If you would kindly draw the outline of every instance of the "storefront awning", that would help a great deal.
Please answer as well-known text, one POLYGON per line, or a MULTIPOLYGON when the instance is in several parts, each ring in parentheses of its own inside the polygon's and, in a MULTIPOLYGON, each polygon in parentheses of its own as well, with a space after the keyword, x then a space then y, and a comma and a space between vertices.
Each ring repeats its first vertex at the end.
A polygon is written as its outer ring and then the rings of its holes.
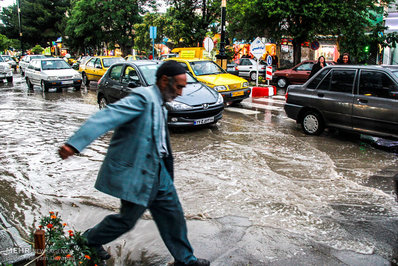
POLYGON ((387 17, 385 19, 385 26, 388 27, 387 30, 384 31, 385 33, 398 32, 398 12, 393 12, 395 13, 389 13, 387 17))

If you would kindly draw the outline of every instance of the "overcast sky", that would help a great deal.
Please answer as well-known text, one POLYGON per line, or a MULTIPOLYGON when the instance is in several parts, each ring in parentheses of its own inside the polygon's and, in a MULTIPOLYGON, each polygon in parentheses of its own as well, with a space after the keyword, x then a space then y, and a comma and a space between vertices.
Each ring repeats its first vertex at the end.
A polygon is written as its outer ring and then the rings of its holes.
POLYGON ((13 4, 17 1, 15 0, 0 0, 0 5, 1 7, 5 7, 13 4))

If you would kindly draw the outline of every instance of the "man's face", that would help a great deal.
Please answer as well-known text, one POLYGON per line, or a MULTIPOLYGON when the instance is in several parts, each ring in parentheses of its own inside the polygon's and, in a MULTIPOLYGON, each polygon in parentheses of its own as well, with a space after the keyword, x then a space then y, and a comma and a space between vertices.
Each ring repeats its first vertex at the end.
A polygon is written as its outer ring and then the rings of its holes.
POLYGON ((186 74, 181 74, 173 77, 168 77, 164 75, 162 79, 161 85, 159 86, 163 99, 165 102, 169 102, 173 100, 178 96, 182 96, 183 89, 186 85, 187 83, 186 78, 186 74))

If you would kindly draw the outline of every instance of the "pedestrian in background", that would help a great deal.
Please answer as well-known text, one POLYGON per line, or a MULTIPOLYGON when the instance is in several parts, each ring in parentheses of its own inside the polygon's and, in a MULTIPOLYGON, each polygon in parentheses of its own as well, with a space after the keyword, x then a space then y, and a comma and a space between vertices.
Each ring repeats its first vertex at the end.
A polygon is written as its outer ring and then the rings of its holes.
POLYGON ((326 62, 324 56, 320 56, 318 59, 317 63, 313 65, 309 78, 310 78, 314 75, 320 70, 324 67, 326 66, 326 62))
POLYGON ((351 64, 351 62, 350 57, 348 53, 343 53, 343 55, 339 58, 337 63, 340 64, 351 64))
POLYGON ((120 213, 106 216, 101 222, 83 234, 86 238, 88 246, 94 248, 101 259, 105 260, 110 258, 110 254, 101 246, 110 242, 132 229, 145 210, 149 209, 165 244, 175 260, 174 265, 211 265, 206 259, 197 259, 193 254, 193 250, 187 238, 187 229, 183 211, 173 181, 173 159, 167 127, 167 111, 164 106, 164 102, 169 102, 181 94, 186 84, 186 71, 177 61, 167 61, 158 68, 156 75, 156 85, 149 88, 137 88, 128 96, 108 106, 95 114, 85 122, 82 126, 59 150, 60 158, 65 159, 81 151, 93 141, 110 130, 114 129, 114 133, 97 178, 95 186, 98 190, 121 199, 120 213))

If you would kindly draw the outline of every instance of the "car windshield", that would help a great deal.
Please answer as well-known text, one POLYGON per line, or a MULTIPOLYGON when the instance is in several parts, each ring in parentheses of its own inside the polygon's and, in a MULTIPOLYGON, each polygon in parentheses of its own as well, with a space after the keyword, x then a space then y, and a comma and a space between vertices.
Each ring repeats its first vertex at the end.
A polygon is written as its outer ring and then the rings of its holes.
MULTIPOLYGON (((139 66, 139 68, 145 80, 148 85, 154 85, 156 82, 156 72, 160 65, 161 64, 154 64, 152 65, 147 65, 139 66)), ((198 82, 197 80, 193 78, 189 73, 187 76, 187 83, 194 83, 198 82)))
POLYGON ((41 64, 42 70, 49 70, 66 69, 70 69, 71 67, 63 60, 44 60, 40 62, 42 63, 41 64))
POLYGON ((3 61, 9 62, 7 61, 12 61, 12 58, 9 56, 3 56, 1 57, 5 60, 3 61))
POLYGON ((191 62, 190 64, 196 76, 204 75, 212 75, 225 73, 224 70, 215 63, 211 61, 198 61, 194 62, 191 62))
POLYGON ((115 63, 124 61, 124 59, 120 57, 113 57, 109 58, 103 58, 103 64, 104 68, 108 68, 113 64, 115 63))
POLYGON ((2 57, 0 57, 0 62, 5 62, 5 59, 2 57))
POLYGON ((47 57, 43 55, 33 55, 35 56, 30 56, 30 60, 35 59, 42 59, 47 57))

